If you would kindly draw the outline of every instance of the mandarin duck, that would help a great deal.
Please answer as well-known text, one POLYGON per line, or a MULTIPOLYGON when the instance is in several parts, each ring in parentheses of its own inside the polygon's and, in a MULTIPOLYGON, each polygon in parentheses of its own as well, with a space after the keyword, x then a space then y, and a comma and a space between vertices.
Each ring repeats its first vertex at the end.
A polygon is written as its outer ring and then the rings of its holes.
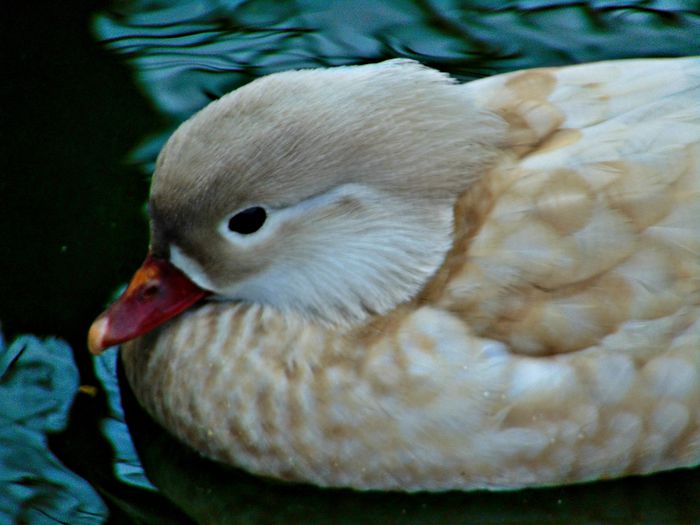
POLYGON ((91 325, 88 347, 95 353, 120 342, 125 373, 138 400, 157 422, 205 456, 264 476, 325 486, 388 490, 507 489, 573 483, 700 464, 700 58, 627 60, 513 72, 461 84, 412 60, 392 60, 378 64, 283 72, 260 78, 208 105, 176 130, 158 156, 149 201, 151 240, 149 254, 122 296, 91 325))

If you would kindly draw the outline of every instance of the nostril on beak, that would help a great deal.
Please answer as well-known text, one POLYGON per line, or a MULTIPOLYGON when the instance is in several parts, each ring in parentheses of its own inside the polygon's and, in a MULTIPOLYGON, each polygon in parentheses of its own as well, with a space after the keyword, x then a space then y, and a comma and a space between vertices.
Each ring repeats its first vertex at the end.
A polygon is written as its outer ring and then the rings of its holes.
POLYGON ((144 287, 142 294, 143 299, 150 299, 157 295, 159 291, 160 286, 156 283, 150 283, 144 287))

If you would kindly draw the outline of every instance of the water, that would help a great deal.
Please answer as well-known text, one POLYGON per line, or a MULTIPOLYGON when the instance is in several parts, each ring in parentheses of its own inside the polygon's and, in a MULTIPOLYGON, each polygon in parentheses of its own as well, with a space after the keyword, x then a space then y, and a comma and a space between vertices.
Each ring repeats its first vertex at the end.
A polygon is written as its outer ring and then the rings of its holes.
POLYGON ((89 323, 144 257, 148 239, 144 211, 150 170, 157 150, 175 126, 208 101, 260 75, 291 68, 363 63, 399 56, 414 58, 464 80, 526 67, 566 64, 611 58, 700 54, 700 1, 610 2, 474 1, 261 1, 95 2, 85 1, 6 7, 2 31, 6 60, 2 118, 5 168, 0 178, 2 213, 0 223, 0 318, 5 337, 0 356, 0 523, 100 523, 187 523, 193 520, 211 523, 572 523, 700 523, 697 495, 700 469, 572 487, 504 493, 452 493, 440 495, 365 494, 281 485, 203 461, 173 441, 137 409, 122 382, 129 430, 123 421, 113 352, 93 364, 84 346, 89 323), (62 341, 27 338, 11 343, 21 333, 58 337, 62 341), (150 480, 146 478, 132 446, 132 438, 150 480))

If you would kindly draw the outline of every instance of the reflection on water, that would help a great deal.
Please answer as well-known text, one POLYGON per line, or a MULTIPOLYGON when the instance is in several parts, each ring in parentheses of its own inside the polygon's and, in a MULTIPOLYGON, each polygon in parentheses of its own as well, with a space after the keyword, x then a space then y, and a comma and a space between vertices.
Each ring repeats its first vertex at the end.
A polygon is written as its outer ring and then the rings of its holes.
MULTIPOLYGON (((224 2, 197 0, 180 0, 176 2, 136 2, 96 16, 93 29, 105 46, 124 58, 135 70, 136 78, 157 107, 175 125, 212 100, 256 77, 283 70, 364 63, 407 56, 466 80, 502 72, 545 65, 552 66, 614 58, 687 55, 699 53, 700 14, 693 14, 683 2, 591 2, 590 7, 581 7, 581 2, 523 1, 498 2, 482 1, 381 1, 371 0, 341 1, 299 0, 283 2, 272 0, 224 2)), ((149 164, 172 129, 144 146, 135 157, 149 164)))
MULTIPOLYGON (((24 338, 0 349, 0 478, 9 489, 0 496, 0 522, 43 523, 57 519, 69 523, 103 522, 109 506, 113 520, 153 523, 188 523, 190 519, 210 523, 622 523, 700 523, 700 509, 697 502, 698 469, 641 478, 563 488, 498 494, 485 493, 432 495, 366 494, 282 485, 208 462, 178 445, 140 412, 122 381, 128 430, 120 408, 114 352, 96 361, 95 372, 82 368, 82 382, 98 388, 78 390, 77 368, 65 343, 24 338), (131 443, 132 438, 157 492, 145 477, 131 443), (68 471, 63 461, 91 483, 68 471)), ((160 133, 136 138, 131 156, 148 173, 158 150, 173 127, 212 99, 261 75, 292 68, 364 63, 400 56, 414 58, 464 80, 521 68, 637 56, 673 56, 700 54, 700 2, 676 1, 583 2, 526 0, 505 2, 440 0, 338 1, 307 0, 157 1, 112 2, 107 8, 90 13, 92 35, 100 45, 125 65, 158 115, 136 114, 131 102, 117 108, 120 133, 125 136, 134 118, 149 118, 160 133)), ((146 196, 118 180, 109 192, 130 194, 116 220, 98 227, 119 233, 117 245, 96 249, 97 238, 81 247, 80 259, 108 261, 121 252, 137 259, 145 252, 145 222, 139 236, 124 218, 142 206, 146 196)), ((106 155, 103 142, 94 141, 74 151, 58 141, 56 149, 73 158, 64 180, 93 181, 93 168, 80 170, 87 148, 106 155)), ((79 193, 55 194, 59 209, 70 208, 80 198, 86 215, 110 205, 88 185, 79 193)), ((94 137, 112 137, 114 121, 88 121, 94 137)), ((104 272, 103 281, 116 288, 125 277, 114 277, 114 266, 92 265, 90 272, 104 272)), ((57 336, 72 337, 90 322, 81 316, 57 336)), ((106 286, 81 302, 105 301, 111 291, 106 286)), ((55 157, 36 160, 38 172, 50 173, 55 157)), ((77 116, 95 110, 90 100, 71 107, 77 116)), ((42 268, 55 283, 66 280, 48 265, 42 268)), ((84 346, 74 343, 77 363, 86 363, 84 346)), ((46 45, 43 53, 67 53, 68 47, 46 45)), ((44 298, 44 288, 14 290, 44 298)), ((43 244, 32 249, 50 259, 43 244)), ((131 80, 122 80, 125 90, 132 88, 131 80)), ((49 307, 65 310, 62 301, 49 307)), ((86 43, 76 39, 75 50, 86 43)))

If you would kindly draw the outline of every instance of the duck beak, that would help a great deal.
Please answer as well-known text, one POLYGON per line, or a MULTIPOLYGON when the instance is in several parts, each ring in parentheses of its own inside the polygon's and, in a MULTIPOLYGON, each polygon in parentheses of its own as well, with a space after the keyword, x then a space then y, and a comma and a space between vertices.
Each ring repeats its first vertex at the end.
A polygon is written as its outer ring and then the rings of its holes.
POLYGON ((88 347, 91 353, 97 355, 108 347, 133 339, 150 331, 185 310, 210 293, 200 288, 167 260, 155 257, 149 253, 143 264, 136 272, 124 293, 104 312, 91 325, 88 336, 88 347))

